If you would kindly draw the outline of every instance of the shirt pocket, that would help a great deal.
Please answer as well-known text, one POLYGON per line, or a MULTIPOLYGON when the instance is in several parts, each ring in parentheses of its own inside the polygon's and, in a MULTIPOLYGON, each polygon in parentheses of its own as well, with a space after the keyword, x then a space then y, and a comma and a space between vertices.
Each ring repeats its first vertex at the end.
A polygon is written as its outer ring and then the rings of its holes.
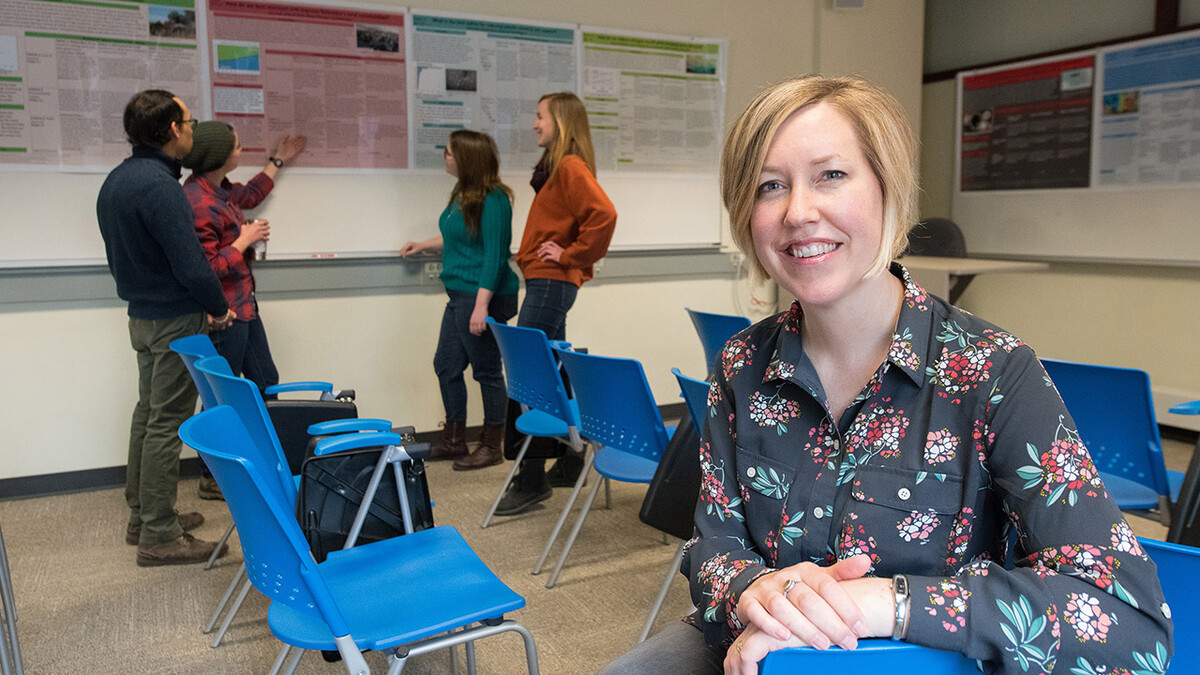
POLYGON ((933 513, 944 515, 956 514, 963 504, 962 493, 962 476, 896 468, 860 466, 857 470, 852 484, 851 495, 855 501, 861 504, 872 504, 904 512, 933 513))
POLYGON ((736 450, 738 479, 739 483, 753 492, 775 500, 786 500, 796 474, 795 469, 784 463, 743 449, 739 446, 736 450))

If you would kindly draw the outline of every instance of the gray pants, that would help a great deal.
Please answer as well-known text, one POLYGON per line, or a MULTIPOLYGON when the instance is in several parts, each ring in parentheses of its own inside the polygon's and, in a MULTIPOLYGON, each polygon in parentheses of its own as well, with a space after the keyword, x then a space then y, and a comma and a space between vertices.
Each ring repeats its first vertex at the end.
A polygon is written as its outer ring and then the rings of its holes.
POLYGON ((659 673, 698 675, 722 675, 724 660, 706 647, 701 630, 677 620, 598 671, 598 675, 643 675, 659 673))
POLYGON ((175 508, 180 454, 183 445, 178 437, 178 427, 195 412, 197 391, 181 358, 169 349, 169 343, 177 338, 206 332, 206 315, 199 313, 164 320, 128 319, 131 345, 136 353, 138 368, 138 400, 133 412, 130 432, 125 495, 130 511, 130 524, 142 523, 140 544, 150 545, 173 540, 182 534, 175 508))

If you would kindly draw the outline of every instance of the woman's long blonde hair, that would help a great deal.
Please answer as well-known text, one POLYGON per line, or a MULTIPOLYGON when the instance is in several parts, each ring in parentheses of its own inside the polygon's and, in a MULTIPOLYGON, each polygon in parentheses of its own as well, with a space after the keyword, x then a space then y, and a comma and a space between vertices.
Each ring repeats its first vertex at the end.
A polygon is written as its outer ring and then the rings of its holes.
POLYGON ((549 148, 546 148, 539 163, 545 165, 549 178, 546 185, 553 183, 557 168, 565 155, 575 155, 584 161, 592 175, 596 175, 594 151, 586 109, 582 101, 572 92, 558 92, 543 96, 538 102, 547 101, 547 106, 555 128, 555 136, 549 148))
POLYGON ((496 188, 503 190, 511 202, 514 192, 499 178, 499 153, 494 139, 488 134, 470 130, 456 130, 450 134, 449 144, 458 172, 458 180, 450 196, 450 203, 458 202, 469 237, 479 239, 481 232, 481 220, 484 203, 488 194, 496 188))

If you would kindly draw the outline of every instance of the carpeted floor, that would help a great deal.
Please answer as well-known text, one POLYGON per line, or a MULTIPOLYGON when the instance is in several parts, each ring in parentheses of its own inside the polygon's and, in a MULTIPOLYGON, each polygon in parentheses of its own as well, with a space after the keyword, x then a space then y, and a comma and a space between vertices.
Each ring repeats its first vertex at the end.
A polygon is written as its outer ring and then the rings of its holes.
MULTIPOLYGON (((212 636, 200 633, 240 563, 241 553, 234 535, 230 553, 207 572, 200 566, 140 568, 134 564, 135 548, 122 542, 127 514, 120 488, 0 503, 0 518, 15 588, 20 644, 26 671, 33 674, 102 673, 267 673, 280 647, 265 625, 266 599, 253 590, 219 648, 210 648, 212 636)), ((530 628, 537 642, 541 670, 548 675, 591 673, 634 644, 663 579, 678 540, 664 546, 662 535, 636 518, 646 486, 612 483, 612 509, 604 510, 602 491, 554 590, 543 587, 560 548, 556 548, 543 575, 529 574, 570 492, 559 488, 544 507, 519 516, 495 519, 486 531, 478 527, 511 463, 474 472, 454 472, 446 461, 428 465, 437 525, 454 525, 503 581, 526 598, 528 607, 510 616, 530 628)), ((525 673, 522 640, 513 633, 477 642, 479 673, 525 673)), ((208 521, 194 533, 202 539, 217 540, 231 521, 223 502, 198 500, 195 479, 180 482, 179 510, 203 512, 208 521)), ((686 581, 680 576, 673 583, 657 625, 680 618, 690 610, 686 581)), ((444 651, 413 658, 404 673, 450 673, 448 653, 444 651)), ((345 673, 341 664, 328 664, 311 651, 302 658, 297 673, 345 673)), ((382 654, 368 655, 372 672, 387 672, 382 654)))

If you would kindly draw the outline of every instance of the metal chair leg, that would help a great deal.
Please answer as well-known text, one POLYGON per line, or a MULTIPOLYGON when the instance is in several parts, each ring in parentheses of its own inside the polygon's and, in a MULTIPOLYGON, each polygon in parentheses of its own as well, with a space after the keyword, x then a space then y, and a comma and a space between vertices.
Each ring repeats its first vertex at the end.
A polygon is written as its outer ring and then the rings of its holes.
POLYGON ((243 562, 225 592, 208 623, 202 632, 206 634, 212 631, 220 615, 225 608, 235 589, 245 573, 245 563, 243 562))
POLYGON ((657 616, 672 582, 679 573, 679 568, 684 550, 685 541, 681 540, 673 557, 668 567, 666 578, 651 609, 646 623, 637 641, 639 643, 643 641, 648 637, 657 616))
POLYGON ((552 531, 542 554, 531 573, 535 575, 540 574, 553 545, 557 538, 574 503, 585 482, 594 462, 594 453, 589 449, 585 456, 585 464, 578 477, 572 492, 563 509, 552 531))
POLYGON ((582 526, 585 519, 600 488, 604 480, 597 480, 586 501, 571 532, 553 572, 547 582, 546 588, 553 588, 564 565, 568 555, 582 526))
POLYGON ((505 493, 521 463, 532 441, 533 436, 526 436, 520 450, 515 459, 509 472, 506 480, 503 484, 487 515, 481 524, 482 530, 487 528, 497 508, 500 501, 505 493))
POLYGON ((218 647, 237 612, 251 587, 251 583, 248 577, 243 584, 235 602, 228 613, 219 630, 211 646, 214 648, 218 647))
MULTIPOLYGON (((23 665, 20 651, 16 620, 15 602, 8 559, 2 533, 0 531, 0 593, 2 599, 7 635, 6 641, 11 648, 12 660, 16 675, 23 675, 23 665)), ((9 673, 9 662, 6 654, 3 661, 5 674, 9 673)), ((1 634, 0 638, 5 638, 1 634)))
POLYGON ((292 647, 287 644, 283 644, 281 650, 277 656, 269 672, 269 675, 278 675, 279 671, 292 647))
POLYGON ((291 659, 283 673, 283 675, 293 675, 294 672, 301 658, 306 651, 296 647, 295 655, 291 659))
POLYGON ((217 543, 216 547, 204 567, 205 571, 212 568, 222 548, 226 543, 235 529, 235 524, 231 524, 217 543))
POLYGON ((467 672, 468 675, 476 675, 476 662, 475 643, 474 640, 464 643, 464 647, 465 651, 467 672))

